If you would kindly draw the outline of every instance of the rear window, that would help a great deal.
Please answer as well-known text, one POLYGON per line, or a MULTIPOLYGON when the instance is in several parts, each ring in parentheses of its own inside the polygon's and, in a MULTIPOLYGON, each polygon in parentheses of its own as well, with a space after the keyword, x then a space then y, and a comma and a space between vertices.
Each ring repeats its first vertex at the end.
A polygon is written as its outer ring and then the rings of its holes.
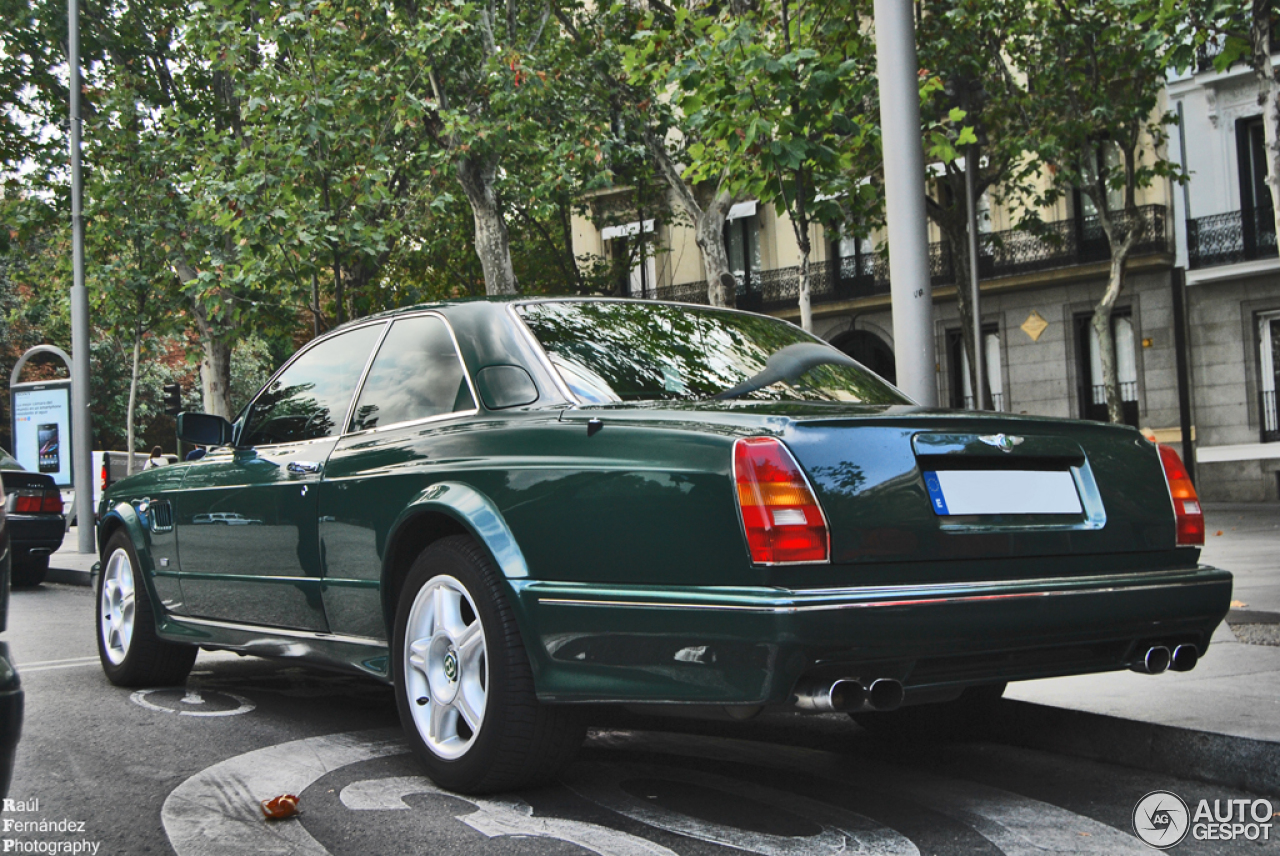
MULTIPOLYGON (((671 304, 603 301, 557 302, 519 305, 518 311, 572 392, 582 401, 593 403, 660 400, 705 400, 740 385, 764 370, 769 355, 791 344, 822 342, 790 324, 768 317, 730 311, 671 304)), ((911 404, 908 398, 867 368, 838 365, 818 365, 792 381, 775 383, 739 396, 747 400, 851 402, 873 404, 911 404)))

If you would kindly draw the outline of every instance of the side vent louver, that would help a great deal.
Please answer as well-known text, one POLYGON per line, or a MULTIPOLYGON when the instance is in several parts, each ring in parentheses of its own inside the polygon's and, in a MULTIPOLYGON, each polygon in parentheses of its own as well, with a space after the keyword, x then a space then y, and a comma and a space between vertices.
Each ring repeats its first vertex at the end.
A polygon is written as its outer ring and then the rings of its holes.
POLYGON ((171 504, 168 500, 158 500, 150 503, 149 515, 153 532, 167 532, 173 530, 173 520, 171 504))

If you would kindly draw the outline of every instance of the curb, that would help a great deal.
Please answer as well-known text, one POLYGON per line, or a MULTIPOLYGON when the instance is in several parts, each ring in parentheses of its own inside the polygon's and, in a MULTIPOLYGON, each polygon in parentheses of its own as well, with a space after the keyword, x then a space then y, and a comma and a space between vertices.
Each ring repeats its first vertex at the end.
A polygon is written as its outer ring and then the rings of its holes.
POLYGON ((998 707, 992 722, 1001 742, 1127 766, 1240 789, 1268 797, 1280 797, 1280 743, 1200 731, 1006 699, 998 707))
POLYGON ((58 583, 86 587, 90 586, 90 573, 86 571, 49 567, 45 577, 46 582, 58 583))

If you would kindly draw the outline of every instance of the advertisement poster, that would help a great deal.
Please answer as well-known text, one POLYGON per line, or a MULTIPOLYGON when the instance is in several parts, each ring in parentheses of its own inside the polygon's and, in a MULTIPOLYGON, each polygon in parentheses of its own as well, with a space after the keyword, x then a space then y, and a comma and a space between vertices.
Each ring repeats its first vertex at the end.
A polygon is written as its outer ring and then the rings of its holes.
POLYGON ((72 485, 72 466, 70 450, 71 433, 70 422, 70 382, 55 382, 19 386, 12 389, 14 422, 12 453, 28 471, 50 474, 59 486, 68 487, 72 485))

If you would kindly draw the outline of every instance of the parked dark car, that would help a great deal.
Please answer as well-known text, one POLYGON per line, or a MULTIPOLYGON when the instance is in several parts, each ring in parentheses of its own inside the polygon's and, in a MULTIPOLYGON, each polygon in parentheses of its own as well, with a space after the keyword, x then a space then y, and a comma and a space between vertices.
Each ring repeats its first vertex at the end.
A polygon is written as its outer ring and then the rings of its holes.
POLYGON ((750 716, 770 707, 874 715, 982 713, 1009 681, 1128 668, 1149 673, 1193 668, 1230 605, 1231 575, 1198 564, 1204 518, 1177 455, 1121 425, 920 408, 885 380, 789 323, 750 313, 674 304, 598 299, 518 300, 437 303, 363 319, 324 335, 293 356, 233 423, 204 413, 179 416, 182 438, 211 448, 205 459, 147 471, 112 486, 99 509, 98 639, 103 668, 118 686, 169 685, 184 680, 199 647, 300 659, 370 675, 394 685, 404 729, 432 778, 445 787, 472 792, 504 789, 553 775, 582 741, 584 705, 616 703, 750 716))
MULTIPOLYGON (((13 770, 16 748, 20 738, 23 715, 23 691, 6 642, 0 642, 0 798, 7 796, 13 770)), ((4 503, 4 490, 0 487, 0 633, 6 629, 10 595, 11 553, 9 537, 10 533, 4 503)))
POLYGON ((61 493, 50 475, 26 471, 19 462, 0 448, 0 479, 5 491, 12 552, 12 583, 15 587, 40 585, 47 573, 51 554, 61 546, 66 530, 61 493))

